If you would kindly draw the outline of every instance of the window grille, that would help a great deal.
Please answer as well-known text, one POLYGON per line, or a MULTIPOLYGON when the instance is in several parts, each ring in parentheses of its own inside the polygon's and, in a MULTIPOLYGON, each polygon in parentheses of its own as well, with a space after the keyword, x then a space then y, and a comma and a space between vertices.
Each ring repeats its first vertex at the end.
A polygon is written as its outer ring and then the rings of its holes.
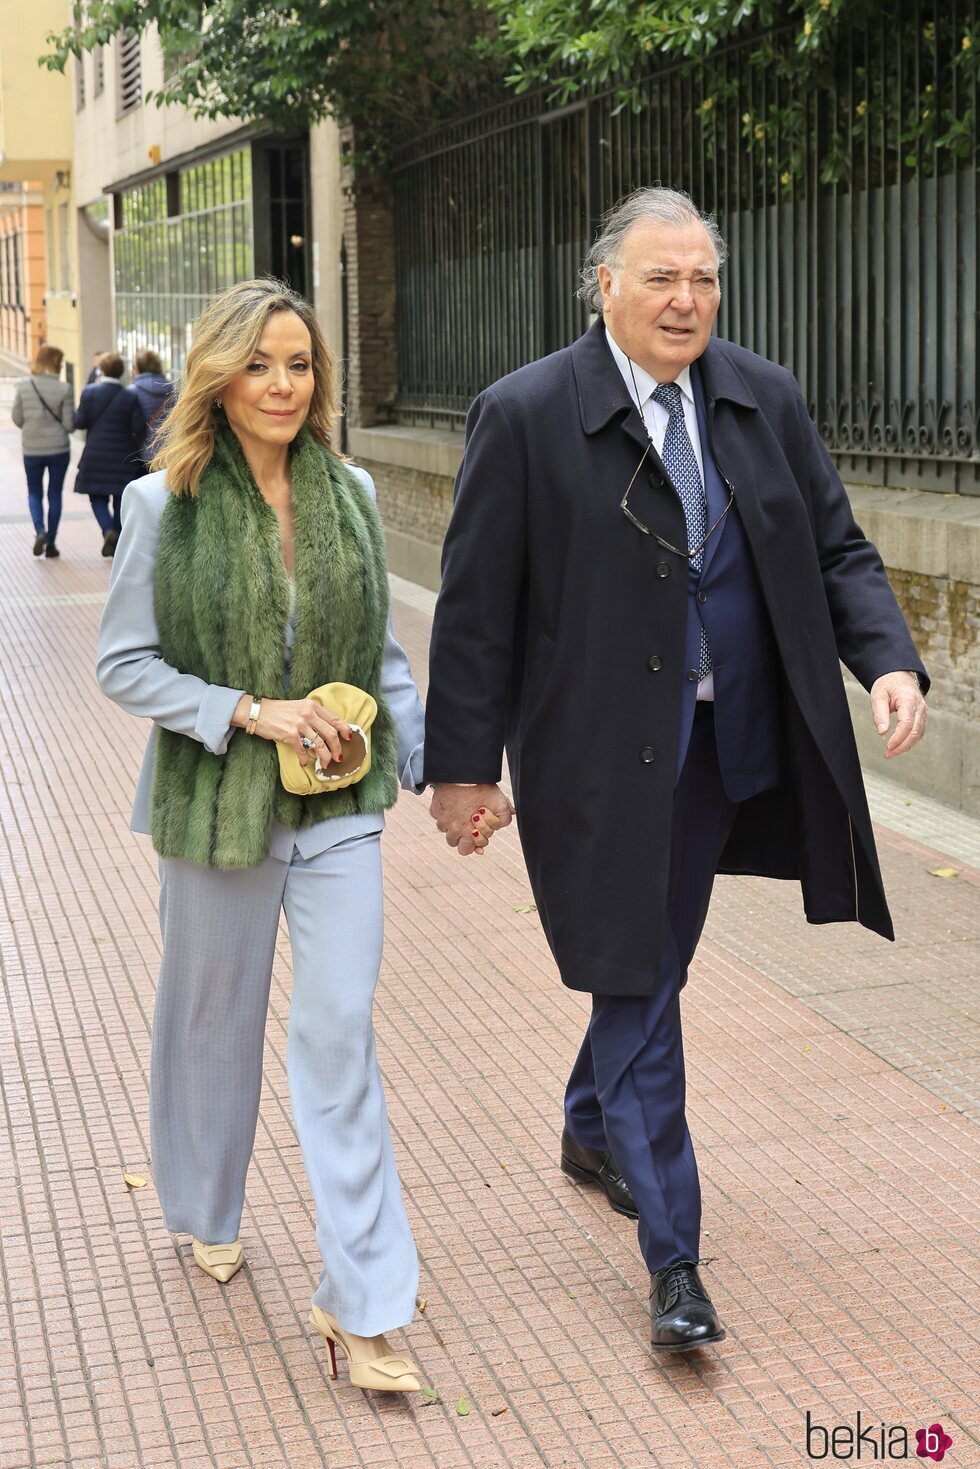
POLYGON ((141 57, 139 36, 131 32, 124 32, 119 38, 118 48, 119 66, 119 113, 124 114, 141 105, 142 99, 141 57))
POLYGON ((714 213, 732 252, 724 277, 718 334, 790 368, 800 380, 808 406, 845 479, 980 494, 980 367, 976 331, 980 293, 979 73, 949 59, 969 54, 978 0, 956 0, 934 12, 923 0, 911 0, 900 27, 883 9, 851 32, 854 64, 848 77, 810 99, 804 175, 780 176, 777 147, 748 148, 747 116, 778 138, 790 85, 777 65, 762 73, 749 63, 758 37, 718 51, 718 106, 706 108, 700 78, 663 61, 638 78, 640 111, 621 108, 611 83, 577 105, 551 111, 544 95, 530 93, 425 132, 396 148, 393 164, 397 258, 397 415, 402 422, 462 426, 470 400, 503 374, 571 342, 589 325, 589 314, 575 296, 579 270, 604 211, 638 185, 661 179, 714 213), (922 87, 934 89, 936 116, 963 117, 962 144, 918 131, 922 87), (823 179, 816 141, 835 137, 843 173, 836 184, 823 179), (862 121, 866 104, 876 109, 872 127, 862 121))
POLYGON ((76 57, 74 63, 75 95, 76 111, 80 111, 84 108, 86 99, 84 62, 82 57, 76 57))
POLYGON ((97 96, 103 93, 105 85, 105 63, 104 48, 101 44, 94 47, 92 52, 93 60, 93 95, 97 96))
POLYGON ((255 273, 252 209, 250 149, 246 148, 181 169, 169 187, 165 176, 119 194, 114 239, 114 271, 118 350, 129 359, 142 347, 153 347, 171 371, 182 367, 190 341, 191 327, 210 297, 255 273))

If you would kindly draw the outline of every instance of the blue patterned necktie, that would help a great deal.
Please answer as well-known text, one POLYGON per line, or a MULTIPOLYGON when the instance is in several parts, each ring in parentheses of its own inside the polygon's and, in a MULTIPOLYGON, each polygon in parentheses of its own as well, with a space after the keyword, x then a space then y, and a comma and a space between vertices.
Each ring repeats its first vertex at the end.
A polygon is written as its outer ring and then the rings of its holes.
MULTIPOLYGON (((675 383, 659 384, 652 395, 654 401, 667 410, 669 414, 662 455, 662 462, 679 496, 684 512, 689 546, 701 546, 707 531, 707 504, 705 491, 694 450, 686 428, 680 387, 675 383)), ((699 682, 711 671, 712 664, 705 631, 702 625, 698 673, 699 682)), ((703 569, 703 546, 689 562, 697 573, 703 569)))

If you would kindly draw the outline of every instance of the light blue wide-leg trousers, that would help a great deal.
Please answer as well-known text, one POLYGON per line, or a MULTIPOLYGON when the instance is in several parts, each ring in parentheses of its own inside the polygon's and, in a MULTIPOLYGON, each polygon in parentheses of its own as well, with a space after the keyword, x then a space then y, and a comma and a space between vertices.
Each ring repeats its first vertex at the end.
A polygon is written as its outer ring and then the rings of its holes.
POLYGON ((307 860, 295 848, 290 863, 270 857, 259 867, 228 872, 171 859, 160 859, 163 954, 153 1020, 150 1096, 152 1167, 167 1227, 213 1244, 238 1239, 261 1090, 264 1033, 280 908, 285 911, 293 956, 293 988, 287 1048, 287 1072, 295 1124, 316 1207, 316 1237, 324 1268, 313 1300, 355 1334, 370 1336, 409 1323, 414 1313, 418 1284, 418 1261, 399 1186, 376 1052, 372 1008, 384 940, 380 832, 351 838, 307 860))

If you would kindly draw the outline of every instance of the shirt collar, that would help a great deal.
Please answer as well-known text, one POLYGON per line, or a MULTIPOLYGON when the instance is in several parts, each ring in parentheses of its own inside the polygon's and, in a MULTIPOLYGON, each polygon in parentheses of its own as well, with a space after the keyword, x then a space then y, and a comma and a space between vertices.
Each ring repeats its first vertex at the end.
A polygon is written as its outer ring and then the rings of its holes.
MULTIPOLYGON (((612 355, 627 387, 630 399, 635 402, 635 392, 639 391, 641 413, 647 402, 660 383, 637 363, 633 362, 631 372, 631 361, 615 340, 607 325, 606 330, 606 339, 612 355)), ((694 401, 690 369, 690 365, 684 367, 675 380, 682 393, 682 397, 693 405, 694 401)))

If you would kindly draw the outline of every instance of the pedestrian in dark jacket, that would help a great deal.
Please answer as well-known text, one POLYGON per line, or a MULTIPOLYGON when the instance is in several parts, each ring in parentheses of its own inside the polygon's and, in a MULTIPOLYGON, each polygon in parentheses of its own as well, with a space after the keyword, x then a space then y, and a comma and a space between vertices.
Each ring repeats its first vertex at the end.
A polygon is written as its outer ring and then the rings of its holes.
POLYGON ((64 353, 49 343, 39 348, 31 368, 31 375, 17 381, 12 409, 12 420, 22 431, 22 444, 30 510, 35 532, 33 555, 56 559, 60 554, 55 544, 62 506, 62 487, 70 462, 69 432, 73 425, 73 397, 70 384, 61 381, 60 374, 64 353), (47 527, 44 516, 44 472, 47 476, 47 527))
POLYGON ((146 422, 144 440, 137 453, 134 477, 147 473, 155 452, 160 430, 175 397, 175 386, 164 374, 159 356, 151 350, 144 350, 134 358, 135 376, 129 390, 139 398, 146 422))
POLYGON ((103 533, 102 555, 112 557, 121 527, 120 510, 123 491, 127 483, 136 476, 134 458, 143 442, 146 425, 143 407, 137 395, 124 389, 120 380, 124 371, 123 359, 117 353, 106 353, 101 357, 102 379, 84 388, 74 418, 74 428, 87 430, 86 445, 79 463, 74 488, 76 493, 88 494, 94 515, 103 533))

